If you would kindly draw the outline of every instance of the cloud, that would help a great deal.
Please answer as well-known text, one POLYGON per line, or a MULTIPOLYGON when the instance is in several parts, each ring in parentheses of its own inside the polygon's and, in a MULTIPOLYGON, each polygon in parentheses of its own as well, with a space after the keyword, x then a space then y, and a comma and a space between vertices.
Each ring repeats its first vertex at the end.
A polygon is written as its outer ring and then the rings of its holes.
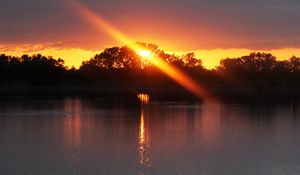
POLYGON ((285 41, 279 42, 257 42, 249 43, 241 45, 240 46, 239 48, 242 48, 256 50, 272 50, 276 49, 293 48, 300 48, 300 41, 296 41, 298 40, 294 41, 289 41, 283 42, 285 41))
POLYGON ((28 44, 0 44, 0 51, 1 55, 3 53, 9 55, 17 56, 21 56, 25 54, 31 55, 36 54, 41 54, 47 56, 52 56, 57 59, 61 58, 65 60, 65 65, 69 67, 73 66, 77 68, 81 65, 82 61, 86 61, 92 57, 97 53, 100 51, 88 50, 76 47, 65 47, 63 46, 64 42, 52 42, 54 43, 50 43, 28 44))
POLYGON ((58 49, 58 50, 63 48, 63 42, 50 42, 46 43, 28 44, 1 44, 0 42, 0 52, 20 52, 24 54, 30 53, 33 52, 38 52, 47 49, 51 48, 54 49, 58 49))
MULTIPOLYGON (((300 15, 298 14, 300 9, 300 0, 253 0, 249 1, 235 0, 187 0, 183 1, 165 0, 155 0, 151 1, 143 0, 104 0, 100 1, 94 0, 84 0, 83 3, 101 15, 110 22, 127 33, 132 33, 133 37, 150 39, 154 37, 158 40, 164 40, 164 42, 173 42, 169 39, 177 39, 181 42, 183 47, 191 42, 195 43, 193 48, 201 46, 211 45, 210 49, 222 47, 223 48, 238 48, 242 47, 251 49, 260 47, 268 49, 272 47, 276 48, 281 47, 299 47, 299 42, 290 42, 282 45, 286 40, 293 40, 300 37, 299 29, 300 27, 300 15), (214 44, 218 42, 224 45, 214 44), (197 42, 193 40, 201 40, 197 42)), ((95 31, 73 10, 69 7, 65 1, 55 0, 28 0, 24 1, 16 0, 0 0, 0 19, 1 23, 0 32, 0 37, 2 42, 39 42, 55 40, 74 40, 74 42, 99 43, 104 45, 110 42, 104 33, 99 34, 95 31)), ((38 49, 45 46, 36 46, 38 49)))

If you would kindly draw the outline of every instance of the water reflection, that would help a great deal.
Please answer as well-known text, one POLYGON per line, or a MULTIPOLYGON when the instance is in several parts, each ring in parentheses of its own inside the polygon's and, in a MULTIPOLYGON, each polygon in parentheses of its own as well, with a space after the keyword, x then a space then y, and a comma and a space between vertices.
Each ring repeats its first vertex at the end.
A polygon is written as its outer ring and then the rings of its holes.
POLYGON ((197 122, 194 122, 200 127, 199 130, 201 135, 200 137, 204 139, 206 144, 210 146, 213 146, 217 144, 218 139, 220 132, 221 119, 220 118, 220 106, 221 105, 212 103, 213 104, 203 104, 202 114, 199 116, 195 116, 197 122))
POLYGON ((141 164, 141 169, 139 173, 141 175, 147 174, 147 169, 151 167, 151 148, 150 141, 151 143, 150 136, 149 126, 148 117, 148 110, 149 96, 145 94, 139 94, 138 97, 140 99, 141 103, 141 107, 140 118, 139 126, 138 145, 138 159, 140 166, 141 164))
POLYGON ((64 142, 66 147, 75 148, 73 147, 78 147, 80 146, 81 136, 81 108, 82 110, 81 100, 79 99, 74 99, 70 98, 64 100, 64 108, 65 112, 64 121, 64 142))
POLYGON ((143 104, 148 104, 150 99, 150 96, 147 94, 143 93, 139 93, 137 96, 139 99, 142 105, 143 104))
POLYGON ((125 105, 106 103, 102 100, 75 98, 65 98, 63 99, 22 99, 8 101, 0 103, 0 174, 49 174, 142 174, 182 174, 186 175, 193 174, 237 174, 249 175, 256 174, 299 174, 300 156, 300 111, 300 103, 296 101, 288 104, 216 104, 204 103, 198 104, 184 103, 169 103, 153 102, 149 104, 143 103, 139 106, 129 107, 125 105))

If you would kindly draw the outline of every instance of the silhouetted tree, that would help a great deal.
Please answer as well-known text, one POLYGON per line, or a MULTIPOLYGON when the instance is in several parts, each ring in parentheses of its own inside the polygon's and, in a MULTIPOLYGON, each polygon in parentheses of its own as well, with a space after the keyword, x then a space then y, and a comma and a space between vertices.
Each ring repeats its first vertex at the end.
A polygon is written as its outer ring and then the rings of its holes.
MULTIPOLYGON (((144 64, 142 58, 133 50, 128 47, 124 46, 122 47, 115 47, 104 49, 102 53, 97 54, 89 60, 83 62, 79 69, 72 68, 68 70, 64 65, 64 60, 47 57, 38 54, 30 56, 26 55, 19 57, 10 56, 3 54, 0 55, 0 76, 2 81, 18 80, 31 82, 35 84, 49 84, 75 82, 78 84, 92 84, 96 83, 118 84, 125 81, 125 85, 145 85, 163 83, 169 83, 172 81, 161 71, 162 67, 157 66, 150 64, 144 64)), ((293 82, 298 82, 300 77, 300 58, 294 56, 287 60, 283 60, 277 61, 275 56, 268 53, 253 52, 248 55, 236 58, 226 58, 221 60, 219 65, 216 69, 208 70, 203 67, 201 59, 196 58, 195 53, 188 53, 181 56, 167 53, 159 49, 157 45, 144 43, 138 43, 140 47, 151 51, 156 56, 162 59, 167 63, 180 69, 191 76, 197 81, 219 81, 215 84, 221 84, 228 80, 235 80, 231 82, 237 82, 241 80, 246 80, 252 83, 271 82, 264 84, 271 85, 278 85, 282 84, 289 85, 293 82)), ((299 87, 300 83, 293 83, 299 87)))
POLYGON ((140 64, 138 57, 135 52, 128 48, 129 47, 123 46, 125 47, 117 47, 109 48, 105 49, 102 53, 96 55, 91 59, 89 61, 83 62, 82 66, 87 65, 94 65, 98 67, 98 68, 107 69, 124 69, 139 68, 140 64))
POLYGON ((64 66, 64 61, 61 59, 56 60, 51 57, 46 57, 39 54, 31 56, 25 55, 18 57, 7 56, 3 54, 0 57, 0 72, 2 78, 11 79, 17 79, 28 80, 37 83, 43 83, 47 82, 51 80, 53 81, 60 80, 67 68, 64 66))
POLYGON ((290 69, 290 71, 293 73, 299 73, 300 71, 300 58, 295 56, 292 56, 289 60, 291 68, 290 66, 291 71, 290 69))
POLYGON ((222 59, 220 62, 220 66, 216 69, 218 69, 218 72, 225 73, 235 74, 239 74, 243 72, 244 70, 245 69, 243 60, 240 58, 225 58, 227 59, 222 59))

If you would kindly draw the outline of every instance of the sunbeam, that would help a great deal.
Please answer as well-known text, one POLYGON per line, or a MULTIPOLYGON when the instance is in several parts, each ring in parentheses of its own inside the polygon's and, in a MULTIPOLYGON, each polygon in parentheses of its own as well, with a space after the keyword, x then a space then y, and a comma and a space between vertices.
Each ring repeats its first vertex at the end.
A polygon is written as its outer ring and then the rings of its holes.
MULTIPOLYGON (((146 55, 144 54, 151 55, 145 52, 143 48, 132 39, 114 27, 108 22, 104 19, 77 1, 75 0, 70 0, 71 5, 78 14, 98 29, 103 31, 107 33, 113 37, 113 38, 137 52, 144 52, 140 54, 146 55)), ((212 97, 196 82, 183 72, 177 68, 167 63, 156 55, 152 53, 150 62, 171 78, 183 87, 185 88, 195 95, 201 98, 206 99, 212 99, 212 97)))

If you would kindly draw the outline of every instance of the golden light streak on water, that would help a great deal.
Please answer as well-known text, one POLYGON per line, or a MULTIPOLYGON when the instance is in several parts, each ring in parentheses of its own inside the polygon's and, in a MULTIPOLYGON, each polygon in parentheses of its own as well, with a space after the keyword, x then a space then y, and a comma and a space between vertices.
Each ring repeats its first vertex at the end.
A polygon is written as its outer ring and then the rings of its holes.
POLYGON ((149 99, 149 96, 145 94, 139 94, 141 98, 141 109, 139 126, 138 143, 138 161, 141 167, 140 170, 139 174, 143 175, 148 173, 146 173, 151 166, 151 155, 150 134, 147 111, 149 99), (142 101, 146 102, 147 103, 142 103, 142 101))
POLYGON ((148 104, 150 99, 150 96, 147 94, 140 93, 140 94, 137 95, 137 96, 139 99, 142 105, 143 104, 148 104))

